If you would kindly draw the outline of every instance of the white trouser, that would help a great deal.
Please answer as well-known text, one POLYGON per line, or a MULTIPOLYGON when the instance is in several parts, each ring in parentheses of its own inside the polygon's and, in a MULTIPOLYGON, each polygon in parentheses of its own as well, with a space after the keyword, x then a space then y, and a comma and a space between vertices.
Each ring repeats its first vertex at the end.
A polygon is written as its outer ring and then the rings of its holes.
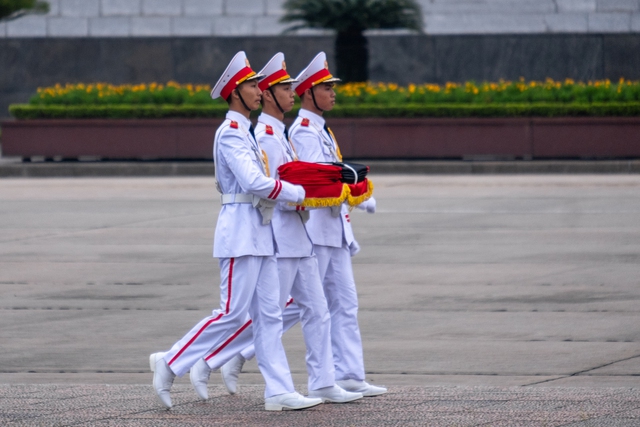
POLYGON ((248 315, 253 320, 254 340, 259 368, 265 380, 265 397, 294 392, 294 387, 281 339, 282 333, 282 312, 279 302, 279 293, 277 263, 275 256, 262 257, 245 256, 236 258, 220 258, 221 284, 220 309, 214 310, 211 315, 202 320, 168 351, 164 359, 176 375, 182 376, 200 359, 213 349, 221 345, 245 323, 248 315))
POLYGON ((331 317, 331 339, 335 369, 335 379, 339 381, 349 379, 364 380, 364 368, 362 342, 357 318, 358 310, 358 300, 352 267, 350 250, 344 242, 341 248, 314 245, 314 251, 317 257, 320 274, 331 317))
MULTIPOLYGON (((361 337, 357 320, 358 301, 353 276, 350 251, 346 245, 341 248, 314 245, 314 251, 318 260, 320 276, 323 282, 324 290, 331 316, 331 330, 333 355, 336 372, 335 379, 340 380, 351 379, 364 380, 364 368, 361 337)), ((283 312, 283 329, 285 333, 300 320, 300 310, 295 303, 288 306, 283 312)), ((247 361, 255 355, 253 346, 248 346, 240 352, 247 361)))
MULTIPOLYGON (((286 324, 288 329, 300 320, 302 324, 302 330, 306 346, 306 362, 308 374, 308 390, 315 390, 335 384, 335 375, 331 345, 331 336, 330 329, 331 321, 318 270, 318 264, 315 256, 300 258, 279 258, 277 262, 280 286, 281 305, 288 314, 286 324), (292 305, 291 300, 287 301, 286 295, 291 295, 296 303, 292 305)), ((246 359, 253 357, 253 337, 251 320, 247 320, 229 339, 206 355, 205 359, 211 369, 217 369, 237 353, 246 354, 246 359)))
MULTIPOLYGON (((295 302, 292 297, 287 303, 282 315, 283 319, 283 333, 285 333, 299 322, 300 322, 301 309, 295 302)), ((245 360, 249 360, 255 357, 255 348, 253 344, 253 339, 250 335, 250 340, 240 353, 245 360)))

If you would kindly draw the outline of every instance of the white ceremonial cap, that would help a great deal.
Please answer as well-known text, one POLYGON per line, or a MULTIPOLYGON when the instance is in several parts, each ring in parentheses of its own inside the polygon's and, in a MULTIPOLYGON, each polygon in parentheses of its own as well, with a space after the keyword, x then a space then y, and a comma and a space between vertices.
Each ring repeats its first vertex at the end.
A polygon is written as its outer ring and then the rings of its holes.
POLYGON ((316 56, 304 70, 296 77, 297 82, 292 85, 299 97, 308 89, 316 85, 323 83, 327 83, 341 81, 340 79, 331 75, 328 68, 328 64, 325 52, 319 52, 316 56))
POLYGON ((248 60, 244 51, 240 51, 235 55, 218 81, 211 92, 211 97, 214 99, 221 97, 226 100, 234 89, 238 87, 242 83, 246 81, 256 79, 263 76, 252 70, 248 60))
POLYGON ((293 83, 297 81, 291 77, 286 70, 285 55, 281 52, 277 52, 270 60, 259 73, 266 76, 260 80, 259 85, 260 89, 263 91, 274 85, 282 83, 293 83))

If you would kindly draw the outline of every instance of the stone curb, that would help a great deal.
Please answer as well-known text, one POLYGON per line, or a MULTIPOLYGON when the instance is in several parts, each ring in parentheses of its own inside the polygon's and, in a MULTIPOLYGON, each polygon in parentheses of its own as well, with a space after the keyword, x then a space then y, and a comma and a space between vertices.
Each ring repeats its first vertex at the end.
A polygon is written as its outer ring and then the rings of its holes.
MULTIPOLYGON (((571 161, 451 161, 391 160, 359 161, 369 165, 373 174, 549 174, 640 174, 640 159, 632 160, 614 160, 592 161, 577 160, 571 161)), ((45 162, 39 163, 17 162, 0 162, 0 177, 122 177, 145 176, 213 176, 214 172, 213 162, 204 161, 182 162, 45 162)))

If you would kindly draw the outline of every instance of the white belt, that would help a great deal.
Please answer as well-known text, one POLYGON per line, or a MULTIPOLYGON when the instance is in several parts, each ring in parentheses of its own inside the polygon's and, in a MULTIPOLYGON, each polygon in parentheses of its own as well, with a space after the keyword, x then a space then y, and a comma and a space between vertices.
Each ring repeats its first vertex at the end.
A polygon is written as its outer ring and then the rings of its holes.
POLYGON ((250 204, 253 203, 254 196, 250 194, 221 194, 221 201, 222 205, 238 203, 246 203, 250 204))
POLYGON ((261 212, 263 226, 270 223, 273 215, 273 212, 276 202, 272 200, 262 199, 257 196, 249 194, 222 194, 221 199, 222 205, 231 204, 251 204, 261 212))

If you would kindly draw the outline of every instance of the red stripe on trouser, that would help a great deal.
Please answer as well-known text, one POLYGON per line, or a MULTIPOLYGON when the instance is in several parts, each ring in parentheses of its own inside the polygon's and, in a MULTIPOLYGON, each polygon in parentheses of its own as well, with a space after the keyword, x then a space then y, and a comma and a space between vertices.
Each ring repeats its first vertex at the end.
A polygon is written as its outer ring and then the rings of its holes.
POLYGON ((230 261, 229 272, 228 277, 228 291, 226 307, 226 314, 228 314, 230 309, 230 303, 232 291, 232 279, 234 262, 235 258, 231 258, 230 261))
MULTIPOLYGON (((207 361, 214 357, 228 345, 248 327, 252 324, 252 320, 249 320, 237 331, 219 347, 213 352, 209 355, 205 357, 206 362, 207 361)), ((285 305, 285 308, 292 304, 294 302, 293 298, 289 298, 285 305)))
POLYGON ((268 196, 269 200, 270 199, 276 198, 274 196, 274 194, 277 194, 279 186, 281 186, 281 185, 280 181, 276 181, 274 187, 274 188, 270 194, 268 196))
POLYGON ((229 338, 219 347, 213 352, 208 356, 205 357, 206 362, 207 361, 211 358, 215 356, 221 351, 239 335, 250 325, 252 324, 252 320, 249 320, 235 333, 229 338))
MULTIPOLYGON (((171 365, 202 333, 210 324, 220 319, 225 313, 220 313, 217 317, 208 321, 189 341, 186 345, 182 347, 180 351, 168 362, 168 365, 171 365)), ((232 277, 234 261, 234 258, 231 258, 230 263, 229 269, 228 290, 228 297, 226 307, 226 315, 229 311, 231 295, 232 277)))
POLYGON ((168 365, 170 365, 189 347, 206 328, 212 323, 220 319, 223 315, 223 313, 220 313, 216 318, 212 319, 205 324, 195 335, 168 363, 168 365))

